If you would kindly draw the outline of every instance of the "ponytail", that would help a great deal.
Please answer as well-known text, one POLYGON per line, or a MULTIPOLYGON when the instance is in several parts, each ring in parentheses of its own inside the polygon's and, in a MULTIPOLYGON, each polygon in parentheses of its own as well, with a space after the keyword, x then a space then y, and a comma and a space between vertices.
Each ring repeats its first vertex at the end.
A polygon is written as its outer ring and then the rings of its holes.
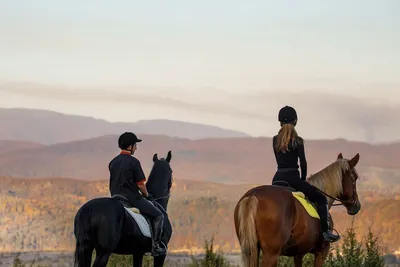
POLYGON ((277 141, 274 148, 276 152, 284 152, 289 151, 289 147, 293 148, 294 149, 299 146, 303 144, 303 139, 300 137, 298 135, 293 124, 288 123, 281 125, 281 128, 278 133, 277 140, 277 141))

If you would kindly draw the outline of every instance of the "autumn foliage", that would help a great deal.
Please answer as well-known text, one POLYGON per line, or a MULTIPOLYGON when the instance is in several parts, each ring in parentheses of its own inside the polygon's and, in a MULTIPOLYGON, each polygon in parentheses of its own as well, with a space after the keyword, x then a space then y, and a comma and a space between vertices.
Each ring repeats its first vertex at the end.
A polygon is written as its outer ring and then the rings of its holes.
MULTIPOLYGON (((83 181, 68 179, 29 179, 0 178, 0 236, 1 240, 0 250, 4 252, 15 251, 72 251, 75 243, 73 232, 73 217, 80 206, 88 200, 100 196, 108 196, 107 181, 83 181)), ((227 185, 179 180, 175 180, 168 209, 174 232, 170 244, 170 252, 196 254, 203 251, 203 243, 209 236, 214 236, 214 248, 233 253, 239 251, 239 246, 235 234, 233 222, 233 212, 235 204, 240 197, 252 185, 227 185)), ((378 192, 360 191, 360 198, 363 205, 362 209, 356 217, 355 227, 357 227, 357 237, 367 234, 369 227, 380 235, 384 246, 390 251, 394 251, 400 247, 399 235, 400 231, 400 201, 396 196, 378 192)), ((334 207, 332 211, 336 229, 342 233, 347 228, 351 226, 351 218, 342 207, 334 207)))

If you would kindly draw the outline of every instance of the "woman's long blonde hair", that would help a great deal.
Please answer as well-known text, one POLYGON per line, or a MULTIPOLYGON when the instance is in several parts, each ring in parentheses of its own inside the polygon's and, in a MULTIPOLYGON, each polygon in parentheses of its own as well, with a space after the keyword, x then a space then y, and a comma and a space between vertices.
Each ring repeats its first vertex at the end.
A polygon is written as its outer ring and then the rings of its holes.
POLYGON ((293 149, 300 145, 302 145, 304 141, 301 137, 299 137, 295 129, 295 125, 290 123, 286 123, 281 126, 281 128, 278 133, 277 137, 277 141, 275 145, 275 148, 276 152, 284 152, 289 151, 289 146, 291 143, 293 149))

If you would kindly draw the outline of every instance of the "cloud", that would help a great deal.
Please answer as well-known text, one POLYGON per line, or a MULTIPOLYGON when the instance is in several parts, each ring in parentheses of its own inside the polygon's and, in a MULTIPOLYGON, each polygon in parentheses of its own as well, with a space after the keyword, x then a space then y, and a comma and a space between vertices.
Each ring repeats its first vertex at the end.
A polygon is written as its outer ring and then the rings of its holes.
POLYGON ((131 87, 131 91, 120 92, 121 88, 116 87, 115 90, 100 88, 92 89, 60 87, 36 84, 5 84, 0 86, 0 92, 4 92, 34 97, 60 100, 74 102, 75 106, 78 101, 97 103, 101 102, 116 103, 136 103, 144 105, 153 105, 162 106, 169 109, 178 109, 188 112, 206 113, 214 115, 225 115, 235 118, 233 123, 237 120, 236 125, 242 125, 243 129, 247 131, 243 125, 251 126, 253 129, 267 127, 266 135, 275 134, 278 126, 277 115, 280 108, 285 105, 293 105, 298 112, 299 118, 298 126, 303 134, 312 138, 333 138, 342 137, 350 139, 371 142, 380 142, 398 139, 398 134, 400 130, 399 118, 400 110, 400 105, 367 98, 318 92, 278 93, 262 92, 232 93, 210 89, 192 91, 169 88, 157 91, 151 88, 131 87))
POLYGON ((364 138, 355 138, 358 140, 362 139, 370 142, 398 138, 398 132, 400 132, 400 121, 399 117, 400 111, 400 104, 388 103, 381 100, 376 100, 360 97, 313 92, 303 92, 299 93, 277 93, 269 94, 261 93, 251 96, 251 102, 268 103, 273 105, 266 105, 264 112, 273 112, 277 113, 280 108, 285 105, 291 105, 295 107, 299 114, 299 124, 305 124, 307 129, 316 129, 325 132, 328 136, 329 132, 334 132, 338 135, 347 136, 350 132, 354 137, 356 132, 361 132, 364 138), (342 131, 341 135, 339 131, 342 131))
MULTIPOLYGON (((39 98, 44 98, 75 102, 77 101, 94 102, 115 102, 120 103, 125 102, 129 103, 148 104, 189 111, 222 115, 235 116, 246 119, 257 120, 265 120, 269 116, 246 111, 237 106, 233 106, 228 103, 216 103, 218 104, 199 102, 191 102, 183 99, 188 93, 183 93, 180 99, 176 97, 170 97, 167 89, 162 93, 156 95, 149 93, 137 93, 137 91, 146 91, 146 88, 131 88, 132 92, 124 92, 108 89, 94 89, 73 88, 33 84, 4 84, 0 86, 0 92, 3 92, 39 98)), ((209 94, 209 98, 213 98, 213 94, 209 94)))

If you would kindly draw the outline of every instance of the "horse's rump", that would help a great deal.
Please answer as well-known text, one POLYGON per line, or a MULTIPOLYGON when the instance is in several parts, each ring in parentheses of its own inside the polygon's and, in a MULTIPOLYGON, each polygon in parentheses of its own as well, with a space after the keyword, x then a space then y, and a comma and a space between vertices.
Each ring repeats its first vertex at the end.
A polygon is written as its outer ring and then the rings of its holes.
POLYGON ((298 253, 298 245, 308 238, 314 240, 318 235, 318 231, 313 231, 319 229, 319 220, 311 217, 301 202, 296 199, 292 191, 280 186, 264 185, 252 189, 245 193, 238 203, 236 208, 235 217, 236 228, 239 241, 245 250, 243 257, 245 261, 249 261, 249 259, 254 257, 254 247, 256 243, 267 242, 270 247, 282 248, 282 255, 289 255, 298 253), (252 226, 256 232, 256 242, 249 239, 254 239, 252 226), (294 239, 292 235, 297 236, 294 239))
MULTIPOLYGON (((141 222, 127 211, 126 208, 133 208, 124 199, 117 196, 118 197, 103 197, 90 200, 83 205, 77 214, 79 216, 84 215, 90 223, 91 234, 100 235, 104 237, 106 232, 98 233, 93 232, 93 229, 113 229, 113 235, 120 235, 118 237, 120 242, 119 247, 129 248, 129 246, 135 239, 137 243, 148 241, 151 245, 151 238, 142 232, 151 232, 151 220, 145 214, 141 214, 139 210, 133 211, 138 214, 140 218, 142 215, 148 224, 141 222), (141 230, 140 227, 148 227, 148 229, 141 230), (137 242, 139 237, 142 241, 137 242)), ((172 226, 166 212, 158 203, 154 203, 164 215, 163 232, 161 241, 167 246, 172 234, 172 226)), ((77 232, 80 228, 77 221, 78 217, 76 217, 75 226, 77 232)))

